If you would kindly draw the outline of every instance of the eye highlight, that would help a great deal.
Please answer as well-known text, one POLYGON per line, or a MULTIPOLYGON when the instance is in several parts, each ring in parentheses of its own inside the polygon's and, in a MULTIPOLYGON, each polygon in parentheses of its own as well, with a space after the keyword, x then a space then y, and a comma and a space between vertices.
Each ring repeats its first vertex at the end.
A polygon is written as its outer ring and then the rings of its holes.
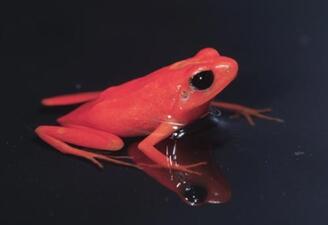
POLYGON ((214 80, 214 76, 213 72, 209 70, 210 71, 203 71, 196 74, 190 79, 190 83, 192 87, 198 90, 204 90, 210 87, 212 84, 214 80))

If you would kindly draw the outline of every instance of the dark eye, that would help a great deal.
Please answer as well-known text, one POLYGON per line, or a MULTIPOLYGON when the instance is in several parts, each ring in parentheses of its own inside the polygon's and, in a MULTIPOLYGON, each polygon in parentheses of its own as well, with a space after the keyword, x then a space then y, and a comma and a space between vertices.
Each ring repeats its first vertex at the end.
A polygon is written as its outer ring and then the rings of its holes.
POLYGON ((214 76, 212 72, 213 71, 202 71, 195 75, 191 78, 190 83, 195 89, 200 90, 204 90, 210 87, 212 84, 214 80, 214 76))

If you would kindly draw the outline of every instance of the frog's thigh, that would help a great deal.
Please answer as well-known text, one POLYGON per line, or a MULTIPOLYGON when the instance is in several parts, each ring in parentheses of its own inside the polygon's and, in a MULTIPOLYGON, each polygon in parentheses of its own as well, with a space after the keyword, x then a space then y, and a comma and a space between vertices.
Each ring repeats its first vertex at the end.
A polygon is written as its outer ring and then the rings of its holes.
POLYGON ((65 154, 69 154, 81 157, 87 159, 91 161, 100 167, 103 167, 101 163, 97 160, 99 159, 117 164, 122 165, 139 168, 139 167, 133 164, 120 160, 116 159, 112 156, 108 156, 79 149, 71 146, 66 143, 70 143, 76 145, 93 148, 101 150, 117 150, 123 147, 123 141, 118 137, 114 135, 104 132, 87 128, 86 129, 73 127, 47 126, 40 126, 35 130, 39 137, 46 142, 55 148, 59 151, 65 154))
POLYGON ((45 134, 61 141, 72 144, 85 147, 92 148, 99 150, 109 150, 114 151, 119 150, 123 148, 124 144, 121 138, 117 136, 103 131, 99 131, 94 129, 82 127, 71 127, 49 126, 39 126, 36 131, 39 134, 45 134))

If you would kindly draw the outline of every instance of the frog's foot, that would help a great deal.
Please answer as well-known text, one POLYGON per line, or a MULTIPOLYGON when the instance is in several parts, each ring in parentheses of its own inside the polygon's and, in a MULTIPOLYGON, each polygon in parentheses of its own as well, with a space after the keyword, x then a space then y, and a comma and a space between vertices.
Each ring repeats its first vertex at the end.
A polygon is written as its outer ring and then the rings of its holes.
POLYGON ((265 115, 262 113, 271 112, 271 108, 256 109, 237 104, 222 102, 211 102, 212 105, 219 107, 223 109, 235 112, 235 115, 232 115, 231 118, 237 118, 241 116, 242 116, 247 120, 250 125, 254 126, 255 124, 253 117, 259 118, 262 119, 269 120, 282 123, 283 122, 284 122, 282 119, 265 115))
POLYGON ((131 156, 115 156, 111 155, 110 157, 116 159, 126 159, 131 160, 134 158, 131 156))
POLYGON ((237 118, 241 116, 242 116, 247 120, 250 125, 254 126, 255 124, 255 123, 252 117, 255 117, 267 120, 269 120, 277 122, 284 122, 282 119, 269 116, 263 114, 263 113, 273 111, 269 108, 261 109, 256 109, 244 107, 242 111, 239 111, 237 112, 229 118, 237 118))
POLYGON ((203 174, 197 171, 191 169, 194 168, 205 165, 208 163, 206 162, 199 162, 197 163, 185 165, 173 164, 172 165, 168 163, 169 164, 165 166, 156 164, 148 164, 144 163, 138 164, 141 168, 148 167, 152 168, 165 169, 177 171, 184 172, 197 175, 199 175, 203 174))
POLYGON ((202 162, 195 163, 193 164, 183 165, 179 165, 175 168, 172 168, 175 170, 185 172, 192 174, 201 175, 202 173, 191 169, 193 169, 194 168, 206 165, 208 163, 204 161, 202 162))
POLYGON ((80 146, 97 149, 98 150, 118 150, 123 147, 123 143, 120 138, 111 134, 101 131, 93 130, 89 128, 85 128, 52 126, 41 126, 36 129, 36 132, 40 138, 53 147, 59 151, 65 154, 69 154, 81 157, 89 160, 98 166, 98 167, 103 168, 103 166, 98 160, 102 160, 117 164, 131 167, 140 168, 140 167, 134 164, 119 160, 120 156, 109 156, 92 152, 87 151, 70 146, 68 143, 80 146))

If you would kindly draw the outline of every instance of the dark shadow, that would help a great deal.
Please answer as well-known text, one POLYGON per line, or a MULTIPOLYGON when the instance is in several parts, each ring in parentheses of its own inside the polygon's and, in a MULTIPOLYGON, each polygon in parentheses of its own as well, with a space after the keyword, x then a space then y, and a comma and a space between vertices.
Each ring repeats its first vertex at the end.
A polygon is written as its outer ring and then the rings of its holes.
MULTIPOLYGON (((170 138, 163 141, 156 146, 162 153, 167 155, 173 163, 184 164, 189 164, 204 161, 208 164, 195 168, 196 171, 201 173, 201 175, 187 173, 160 168, 144 167, 143 171, 164 186, 178 195, 186 203, 193 206, 208 203, 213 203, 215 204, 227 202, 230 198, 230 188, 227 182, 221 173, 215 160, 214 154, 213 150, 224 143, 228 140, 227 133, 217 127, 217 122, 214 122, 212 115, 194 123, 186 128, 176 131, 170 138)), ((153 164, 137 147, 138 141, 129 147, 129 155, 132 156, 136 164, 153 164)))

